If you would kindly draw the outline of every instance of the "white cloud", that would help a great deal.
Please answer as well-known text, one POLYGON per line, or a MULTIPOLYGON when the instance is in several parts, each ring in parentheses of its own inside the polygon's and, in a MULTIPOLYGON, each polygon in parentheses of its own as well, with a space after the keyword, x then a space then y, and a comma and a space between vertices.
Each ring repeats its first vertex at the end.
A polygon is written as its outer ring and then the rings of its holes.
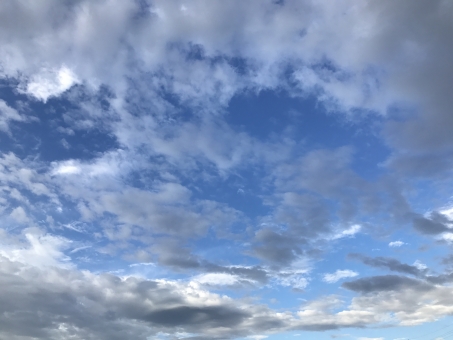
POLYGON ((45 102, 51 97, 58 96, 79 82, 77 77, 72 70, 65 66, 62 66, 58 69, 43 69, 37 74, 32 76, 31 80, 27 82, 24 92, 33 96, 45 102))
POLYGON ((31 222, 25 211, 22 207, 16 207, 15 210, 14 208, 10 214, 10 217, 14 219, 17 222, 23 224, 27 224, 31 222))
POLYGON ((417 260, 412 264, 421 271, 423 271, 427 269, 428 268, 426 264, 423 263, 419 260, 417 260))
POLYGON ((9 127, 9 123, 12 121, 18 121, 23 122, 27 120, 25 116, 21 115, 18 111, 8 105, 4 100, 0 99, 0 129, 1 131, 9 133, 10 132, 9 127))
POLYGON ((60 175, 65 175, 78 174, 81 172, 81 168, 73 161, 66 161, 62 163, 57 165, 53 171, 53 174, 60 175))
POLYGON ((342 279, 355 277, 359 275, 358 273, 351 270, 337 270, 336 272, 332 273, 328 273, 324 275, 323 280, 324 281, 328 283, 334 283, 342 279))
POLYGON ((290 287, 294 289, 303 290, 308 286, 309 282, 309 278, 306 277, 296 273, 288 273, 282 272, 275 278, 276 282, 280 285, 286 287, 290 287))
POLYGON ((453 243, 453 233, 442 233, 444 234, 440 235, 440 239, 441 239, 449 243, 453 243))
POLYGON ((52 266, 65 267, 71 267, 70 258, 64 254, 64 251, 69 248, 71 241, 63 237, 47 234, 40 230, 35 228, 28 228, 23 231, 21 237, 7 237, 0 241, 0 255, 12 261, 16 261, 41 268, 52 266))
POLYGON ((449 207, 447 207, 439 210, 439 214, 440 213, 444 215, 448 218, 453 221, 453 206, 449 207))
POLYGON ((339 239, 347 237, 352 237, 356 234, 360 232, 362 228, 361 225, 355 224, 344 230, 337 233, 332 236, 332 239, 339 239))
POLYGON ((223 286, 230 286, 239 284, 239 279, 240 278, 235 275, 224 273, 209 273, 205 274, 202 274, 192 279, 192 281, 196 282, 202 285, 223 286))
POLYGON ((388 246, 391 247, 402 247, 400 246, 406 245, 406 243, 401 241, 393 241, 389 243, 388 246))

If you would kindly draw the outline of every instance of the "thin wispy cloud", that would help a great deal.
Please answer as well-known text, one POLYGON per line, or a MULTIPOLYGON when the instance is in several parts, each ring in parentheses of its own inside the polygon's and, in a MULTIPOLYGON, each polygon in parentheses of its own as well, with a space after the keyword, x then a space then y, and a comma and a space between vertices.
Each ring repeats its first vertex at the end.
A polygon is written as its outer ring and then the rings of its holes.
POLYGON ((346 278, 350 278, 355 277, 359 275, 357 272, 350 270, 338 270, 333 273, 329 273, 324 275, 322 280, 328 283, 334 283, 338 281, 346 278))

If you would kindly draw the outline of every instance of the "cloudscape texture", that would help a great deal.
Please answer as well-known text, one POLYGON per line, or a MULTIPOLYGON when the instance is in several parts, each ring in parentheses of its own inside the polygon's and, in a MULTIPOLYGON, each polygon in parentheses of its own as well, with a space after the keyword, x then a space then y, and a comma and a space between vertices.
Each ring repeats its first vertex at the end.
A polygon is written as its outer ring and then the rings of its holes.
POLYGON ((453 193, 453 2, 448 0, 225 0, 1 0, 0 7, 0 340, 249 339, 338 339, 373 340, 453 338, 453 193))

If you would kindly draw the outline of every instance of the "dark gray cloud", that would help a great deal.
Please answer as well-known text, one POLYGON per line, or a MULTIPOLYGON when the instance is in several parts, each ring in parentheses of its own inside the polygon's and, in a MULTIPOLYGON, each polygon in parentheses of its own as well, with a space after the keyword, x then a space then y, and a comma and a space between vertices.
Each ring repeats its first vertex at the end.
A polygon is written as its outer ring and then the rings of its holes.
POLYGON ((453 120, 451 112, 452 98, 449 90, 452 85, 453 67, 451 61, 453 49, 447 41, 452 29, 451 16, 451 7, 442 1, 423 2, 415 3, 406 0, 395 5, 385 1, 378 5, 390 23, 381 33, 379 38, 381 50, 379 54, 386 65, 394 71, 387 84, 394 93, 399 96, 399 108, 396 119, 392 119, 385 123, 383 133, 385 139, 396 150, 390 160, 390 165, 404 175, 432 177, 441 174, 449 174, 452 165, 453 139, 451 132, 453 127, 453 120), (406 119, 400 119, 403 111, 406 119), (404 43, 410 41, 410 46, 404 43))
POLYGON ((144 316, 144 320, 160 325, 171 327, 186 326, 190 325, 192 327, 196 326, 211 327, 234 327, 241 323, 246 318, 251 316, 247 313, 236 309, 226 307, 214 306, 201 307, 182 306, 154 311, 144 316))
POLYGON ((391 156, 387 162, 388 165, 396 169, 401 173, 409 176, 420 177, 431 177, 441 175, 445 175, 453 167, 453 152, 432 152, 427 154, 407 153, 395 154, 391 156))
POLYGON ((392 275, 385 275, 383 276, 377 276, 369 277, 343 283, 341 287, 363 294, 373 293, 385 291, 396 291, 403 290, 409 288, 417 290, 428 290, 432 287, 422 281, 402 276, 392 275))
POLYGON ((417 276, 424 276, 428 270, 422 270, 415 266, 403 263, 396 259, 388 257, 369 257, 362 254, 352 253, 348 255, 348 258, 358 260, 365 264, 369 266, 380 268, 384 268, 393 271, 412 275, 417 276))
POLYGON ((443 265, 447 265, 448 266, 453 265, 453 254, 451 254, 447 256, 443 258, 442 258, 441 262, 443 265))
POLYGON ((449 220, 446 216, 438 212, 433 212, 427 217, 419 215, 413 218, 413 225, 416 230, 423 234, 430 235, 435 235, 440 234, 446 232, 452 232, 453 230, 447 226, 453 222, 453 221, 449 220))
POLYGON ((426 276, 425 279, 429 282, 435 284, 439 284, 439 285, 453 282, 453 273, 450 273, 446 274, 434 275, 426 276))
POLYGON ((428 275, 428 269, 420 269, 419 267, 402 263, 396 259, 387 257, 377 257, 373 258, 360 254, 353 253, 348 255, 348 258, 358 260, 365 264, 369 266, 380 268, 384 268, 393 271, 407 274, 412 275, 416 277, 432 284, 442 284, 449 283, 453 281, 453 273, 445 273, 438 275, 428 275))
POLYGON ((256 245, 253 250, 254 255, 259 258, 269 262, 274 265, 283 266, 288 265, 298 257, 304 254, 303 245, 308 243, 303 239, 301 239, 288 233, 279 233, 269 228, 265 228, 256 232, 255 239, 256 245))
POLYGON ((156 281, 133 278, 122 279, 110 274, 97 275, 75 271, 53 268, 40 269, 26 266, 0 257, 0 284, 3 288, 0 294, 0 339, 48 339, 57 340, 70 337, 76 339, 145 339, 162 331, 170 333, 187 331, 208 338, 221 338, 228 339, 278 327, 285 327, 285 322, 266 307, 249 305, 207 292, 193 286, 189 287, 182 283, 167 281, 156 281))

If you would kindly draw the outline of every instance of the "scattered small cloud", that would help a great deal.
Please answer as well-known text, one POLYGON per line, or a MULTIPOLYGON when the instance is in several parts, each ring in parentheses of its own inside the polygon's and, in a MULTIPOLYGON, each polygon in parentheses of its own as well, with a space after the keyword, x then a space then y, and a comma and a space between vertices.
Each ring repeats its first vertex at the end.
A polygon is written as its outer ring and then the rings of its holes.
POLYGON ((352 237, 356 234, 360 232, 362 228, 360 225, 356 224, 354 225, 353 225, 347 229, 344 230, 336 234, 331 238, 334 239, 339 239, 348 237, 352 237))
POLYGON ((416 260, 413 264, 413 266, 414 266, 420 270, 420 271, 424 271, 428 268, 426 264, 422 263, 420 260, 416 260))
POLYGON ((400 247, 404 245, 405 245, 407 244, 401 241, 393 241, 389 243, 389 247, 394 247, 392 248, 400 247))
POLYGON ((357 272, 350 270, 338 270, 336 271, 337 272, 324 274, 323 278, 323 282, 324 281, 328 283, 334 283, 342 279, 355 277, 359 275, 357 272))

